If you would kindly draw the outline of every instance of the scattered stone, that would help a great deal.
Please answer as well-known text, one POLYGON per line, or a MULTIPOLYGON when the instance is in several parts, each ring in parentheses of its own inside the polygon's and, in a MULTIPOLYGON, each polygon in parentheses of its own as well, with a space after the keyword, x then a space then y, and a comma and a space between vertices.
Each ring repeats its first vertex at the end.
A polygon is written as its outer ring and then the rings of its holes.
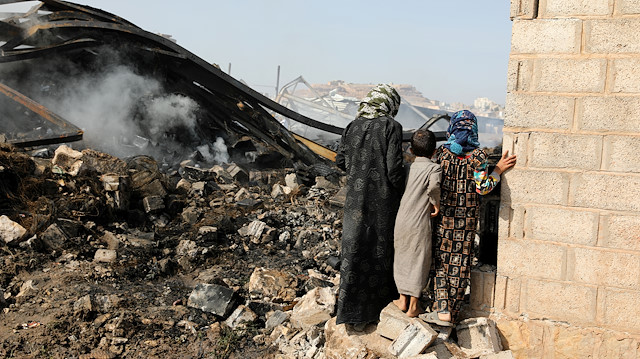
POLYGON ((164 209, 165 207, 164 201, 163 197, 157 196, 150 196, 143 199, 143 203, 144 209, 146 213, 153 213, 158 212, 164 209))
POLYGON ((488 318, 481 317, 468 319, 461 322, 456 326, 456 330, 458 339, 458 344, 463 351, 471 357, 478 357, 482 355, 494 354, 502 351, 502 346, 499 334, 496 327, 495 322, 488 318))
POLYGON ((379 321, 376 332, 380 335, 391 340, 395 340, 410 323, 410 318, 393 303, 389 303, 381 312, 379 321))
POLYGON ((229 317, 225 322, 229 327, 234 328, 241 326, 248 322, 254 322, 258 317, 253 311, 244 305, 239 305, 235 310, 229 317))
POLYGON ((315 288, 303 296, 299 302, 293 308, 291 316, 291 323, 295 328, 308 329, 317 326, 321 326, 330 319, 334 311, 336 302, 336 298, 331 288, 315 288))
POLYGON ((119 247, 121 243, 120 239, 114 234, 106 230, 102 238, 102 242, 106 244, 108 249, 117 250, 119 247))
POLYGON ((115 261, 117 257, 117 253, 116 250, 110 249, 98 249, 95 253, 94 257, 94 261, 99 262, 110 263, 115 261))
POLYGON ((296 290, 298 283, 297 277, 284 272, 257 267, 254 270, 250 277, 249 284, 249 293, 252 298, 260 298, 269 299, 274 302, 292 302, 296 297, 296 290))
POLYGON ((203 226, 198 229, 198 235, 201 240, 205 242, 213 242, 217 240, 218 238, 218 231, 217 227, 207 226, 203 226))
POLYGON ((198 220, 199 216, 197 208, 193 207, 187 207, 189 208, 185 208, 182 212, 182 217, 185 223, 192 225, 195 224, 198 220))
POLYGON ((88 168, 81 159, 83 156, 82 152, 76 151, 66 145, 60 145, 55 151, 54 157, 51 163, 62 173, 66 173, 72 176, 76 176, 82 173, 88 169, 88 168))
POLYGON ((226 172, 235 180, 241 183, 245 183, 249 181, 249 176, 248 172, 234 163, 232 163, 226 168, 226 172))
POLYGON ((257 220, 253 221, 239 229, 238 232, 241 236, 247 237, 260 238, 265 230, 270 228, 264 222, 257 220))
POLYGON ((91 295, 88 294, 84 296, 75 301, 73 307, 74 307, 74 311, 77 315, 79 313, 86 314, 96 311, 97 309, 96 303, 91 295))
POLYGON ((300 185, 296 174, 294 173, 290 173, 285 176, 285 185, 293 190, 297 190, 300 185))
POLYGON ((188 194, 192 189, 192 185, 189 181, 184 179, 180 179, 176 185, 176 191, 182 194, 188 194))
POLYGON ((272 188, 271 197, 275 199, 287 195, 289 195, 292 191, 290 187, 279 185, 281 184, 274 184, 272 188))
POLYGON ((392 343, 389 348, 390 353, 401 358, 406 358, 420 354, 436 340, 437 334, 428 324, 417 318, 412 318, 409 324, 392 343))
POLYGON ((46 249, 53 250, 59 250, 63 248, 68 240, 67 235, 54 223, 47 228, 40 236, 40 240, 46 249))
POLYGON ((247 189, 243 188, 241 188, 234 196, 234 200, 237 202, 247 198, 250 198, 251 195, 247 189))
POLYGON ((244 199, 236 202, 237 205, 244 208, 249 210, 257 208, 264 203, 260 200, 259 200, 252 198, 246 198, 244 199))
POLYGON ((284 312, 280 310, 275 311, 269 315, 267 315, 267 319, 265 325, 266 330, 271 330, 276 327, 280 325, 289 319, 289 314, 284 312))
POLYGON ((189 240, 181 240, 177 247, 176 248, 176 254, 178 255, 185 256, 194 257, 196 256, 198 252, 198 248, 197 244, 193 241, 189 240))
POLYGON ((320 176, 319 176, 315 178, 315 187, 326 190, 333 190, 338 189, 336 185, 329 181, 324 177, 320 176))
POLYGON ((261 301, 248 300, 245 305, 260 317, 265 317, 269 313, 280 310, 281 312, 285 307, 281 304, 269 302, 261 301))
POLYGON ((203 311, 212 313, 222 317, 225 317, 232 309, 234 302, 234 296, 235 292, 229 288, 214 284, 198 284, 191 293, 188 299, 188 306, 190 307, 197 308, 203 311))
POLYGON ((22 238, 26 233, 26 229, 19 224, 14 222, 5 215, 1 215, 0 218, 0 236, 7 244, 18 240, 22 238))
POLYGON ((343 208, 345 204, 346 200, 346 191, 347 193, 346 187, 343 187, 332 197, 329 199, 329 203, 337 207, 343 208))

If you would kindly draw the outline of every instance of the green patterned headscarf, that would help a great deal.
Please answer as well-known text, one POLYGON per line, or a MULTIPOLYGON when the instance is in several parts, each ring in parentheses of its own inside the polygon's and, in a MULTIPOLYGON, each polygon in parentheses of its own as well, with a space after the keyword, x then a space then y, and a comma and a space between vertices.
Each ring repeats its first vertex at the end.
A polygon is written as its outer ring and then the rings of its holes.
POLYGON ((356 118, 362 117, 368 119, 372 119, 380 117, 395 117, 400 106, 401 99, 398 93, 394 88, 387 84, 379 84, 370 91, 367 95, 360 103, 356 118))

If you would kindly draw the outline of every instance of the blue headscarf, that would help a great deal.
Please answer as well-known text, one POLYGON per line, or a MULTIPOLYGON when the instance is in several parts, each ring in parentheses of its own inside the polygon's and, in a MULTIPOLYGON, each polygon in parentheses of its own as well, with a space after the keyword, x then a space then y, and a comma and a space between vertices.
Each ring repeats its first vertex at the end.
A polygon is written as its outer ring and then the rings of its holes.
POLYGON ((460 155, 471 151, 479 147, 477 119, 473 113, 467 110, 464 110, 454 113, 450 120, 450 124, 447 130, 447 141, 443 146, 447 148, 455 154, 460 155))

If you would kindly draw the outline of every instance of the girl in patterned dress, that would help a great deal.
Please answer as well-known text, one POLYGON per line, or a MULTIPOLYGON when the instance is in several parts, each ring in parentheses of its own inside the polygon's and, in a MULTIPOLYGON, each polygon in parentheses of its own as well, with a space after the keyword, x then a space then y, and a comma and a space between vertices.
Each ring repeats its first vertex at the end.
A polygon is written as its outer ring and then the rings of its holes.
POLYGON ((487 170, 488 157, 485 151, 479 148, 477 120, 474 114, 467 110, 455 112, 452 117, 447 133, 447 142, 436 151, 436 163, 440 163, 442 170, 441 193, 441 211, 436 221, 434 249, 434 260, 436 276, 434 282, 435 303, 433 312, 423 315, 427 322, 448 326, 455 322, 464 298, 465 291, 469 283, 472 254, 472 246, 476 233, 479 214, 479 195, 485 195, 495 188, 499 181, 501 173, 515 165, 517 156, 509 156, 508 151, 504 153, 491 174, 487 170))

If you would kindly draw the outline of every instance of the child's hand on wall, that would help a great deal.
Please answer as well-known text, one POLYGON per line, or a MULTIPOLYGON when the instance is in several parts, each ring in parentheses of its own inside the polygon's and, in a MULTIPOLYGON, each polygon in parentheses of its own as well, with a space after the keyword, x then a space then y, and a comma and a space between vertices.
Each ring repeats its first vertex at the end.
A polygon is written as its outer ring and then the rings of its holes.
POLYGON ((439 213, 440 209, 438 208, 441 206, 437 205, 434 205, 432 211, 430 215, 432 219, 433 218, 436 217, 439 213))

